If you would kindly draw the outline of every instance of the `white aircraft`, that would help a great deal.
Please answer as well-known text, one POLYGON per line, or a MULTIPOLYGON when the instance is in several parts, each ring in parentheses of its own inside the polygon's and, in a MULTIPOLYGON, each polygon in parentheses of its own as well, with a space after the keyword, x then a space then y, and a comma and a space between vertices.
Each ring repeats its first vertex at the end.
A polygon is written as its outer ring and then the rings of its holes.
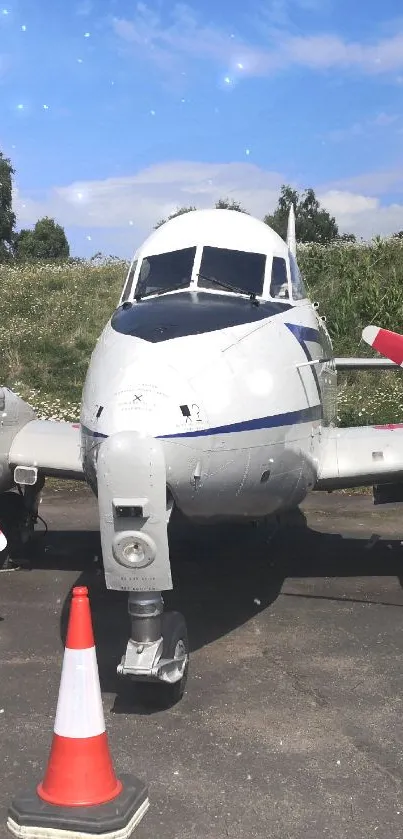
POLYGON ((183 694, 190 655, 184 618, 178 613, 164 613, 161 593, 172 588, 167 529, 173 505, 192 520, 286 520, 287 512, 298 507, 310 490, 400 483, 403 475, 403 429, 392 434, 387 427, 336 428, 336 369, 387 367, 391 363, 380 359, 335 359, 324 319, 307 297, 296 259, 295 218, 291 210, 286 243, 265 223, 237 211, 203 210, 178 216, 154 231, 134 255, 117 308, 99 338, 91 358, 84 386, 80 424, 36 420, 33 410, 6 387, 1 392, 0 463, 0 519, 6 536, 17 529, 22 543, 31 535, 37 514, 39 496, 47 476, 85 479, 97 497, 106 587, 127 592, 132 633, 118 671, 138 681, 151 681, 174 701, 183 694))

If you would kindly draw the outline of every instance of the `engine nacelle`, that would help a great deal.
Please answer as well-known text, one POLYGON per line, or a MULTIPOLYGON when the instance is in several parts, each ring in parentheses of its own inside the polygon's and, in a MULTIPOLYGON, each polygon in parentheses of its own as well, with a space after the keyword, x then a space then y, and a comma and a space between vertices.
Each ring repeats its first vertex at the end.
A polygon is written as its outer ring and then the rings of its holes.
POLYGON ((9 462, 9 454, 13 440, 18 432, 29 422, 37 418, 33 409, 27 403, 11 390, 5 387, 0 387, 0 493, 9 490, 14 484, 13 471, 10 467, 9 462))

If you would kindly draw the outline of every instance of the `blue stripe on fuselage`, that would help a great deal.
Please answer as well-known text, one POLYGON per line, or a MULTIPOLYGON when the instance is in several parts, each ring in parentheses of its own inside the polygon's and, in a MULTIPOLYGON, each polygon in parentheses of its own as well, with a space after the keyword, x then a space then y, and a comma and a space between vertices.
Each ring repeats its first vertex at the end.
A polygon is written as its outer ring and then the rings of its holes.
MULTIPOLYGON (((313 361, 312 355, 307 345, 307 342, 321 344, 319 330, 299 324, 291 323, 284 323, 294 336, 300 345, 309 363, 313 361)), ((311 371, 315 384, 318 398, 321 399, 321 387, 317 371, 314 364, 311 367, 311 371)))
MULTIPOLYGON (((247 420, 236 423, 210 428, 191 431, 174 433, 163 435, 158 435, 157 439, 191 438, 245 432, 300 424, 311 421, 322 419, 322 405, 318 404, 300 410, 247 420)), ((83 431, 93 437, 103 439, 109 436, 99 432, 93 431, 83 425, 83 431)))
POLYGON ((197 437, 228 434, 251 431, 293 425, 320 419, 322 416, 322 406, 319 404, 296 411, 243 421, 236 423, 205 429, 186 432, 182 432, 166 435, 159 435, 159 439, 163 439, 197 437))
POLYGON ((320 335, 319 331, 310 327, 304 326, 299 324, 289 323, 285 323, 285 325, 301 344, 306 341, 320 343, 320 335))

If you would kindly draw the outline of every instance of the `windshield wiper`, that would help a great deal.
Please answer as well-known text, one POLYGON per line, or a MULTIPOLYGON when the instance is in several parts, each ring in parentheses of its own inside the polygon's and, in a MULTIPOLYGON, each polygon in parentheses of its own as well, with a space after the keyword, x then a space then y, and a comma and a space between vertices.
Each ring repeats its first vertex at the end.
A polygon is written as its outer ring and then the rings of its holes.
POLYGON ((231 292, 237 293, 249 296, 249 299, 259 306, 259 301, 256 300, 256 293, 252 292, 249 292, 225 282, 219 280, 213 277, 210 277, 201 273, 198 273, 197 276, 202 279, 213 284, 223 288, 231 292))
POLYGON ((134 298, 137 302, 146 297, 153 295, 160 295, 178 290, 189 287, 190 281, 188 278, 187 280, 168 287, 143 293, 139 293, 135 294, 134 298))

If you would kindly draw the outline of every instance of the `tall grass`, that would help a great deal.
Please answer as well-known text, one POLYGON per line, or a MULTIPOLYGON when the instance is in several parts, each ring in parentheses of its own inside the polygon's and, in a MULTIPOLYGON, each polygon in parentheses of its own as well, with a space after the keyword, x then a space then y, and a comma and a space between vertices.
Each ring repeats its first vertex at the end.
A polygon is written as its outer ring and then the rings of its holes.
MULTIPOLYGON (((324 247, 312 245, 300 247, 298 257, 301 268, 304 274, 311 299, 319 302, 319 312, 326 316, 328 329, 333 342, 335 355, 344 356, 377 356, 361 339, 362 328, 371 323, 403 333, 403 241, 399 239, 376 239, 370 244, 341 244, 324 247)), ((379 371, 339 374, 338 422, 342 425, 357 425, 398 421, 403 419, 403 376, 400 371, 390 372, 379 371)))
POLYGON ((117 304, 126 272, 126 264, 112 261, 99 265, 87 263, 53 265, 49 264, 28 264, 17 267, 0 266, 1 293, 0 298, 0 382, 14 389, 37 409, 40 415, 55 418, 75 419, 78 415, 82 387, 91 353, 104 324, 117 304))
POLYGON ((337 355, 357 354, 359 348, 361 355, 368 354, 365 343, 359 346, 362 328, 369 323, 381 323, 384 327, 403 332, 403 239, 376 239, 369 245, 340 244, 331 246, 305 246, 300 248, 298 258, 306 280, 311 299, 317 299, 321 305, 321 311, 326 314, 328 327, 337 355))
MULTIPOLYGON (((113 260, 98 263, 81 261, 56 264, 0 265, 0 382, 14 389, 30 402, 41 416, 70 419, 78 418, 82 386, 91 352, 104 325, 117 303, 127 270, 127 263, 113 260)), ((319 301, 319 312, 326 316, 336 355, 372 355, 372 351, 360 341, 362 328, 370 322, 403 332, 403 240, 377 240, 369 245, 300 246, 298 256, 306 281, 311 299, 319 301)), ((344 425, 403 420, 403 378, 400 373, 348 373, 340 377, 338 420, 344 425)))

